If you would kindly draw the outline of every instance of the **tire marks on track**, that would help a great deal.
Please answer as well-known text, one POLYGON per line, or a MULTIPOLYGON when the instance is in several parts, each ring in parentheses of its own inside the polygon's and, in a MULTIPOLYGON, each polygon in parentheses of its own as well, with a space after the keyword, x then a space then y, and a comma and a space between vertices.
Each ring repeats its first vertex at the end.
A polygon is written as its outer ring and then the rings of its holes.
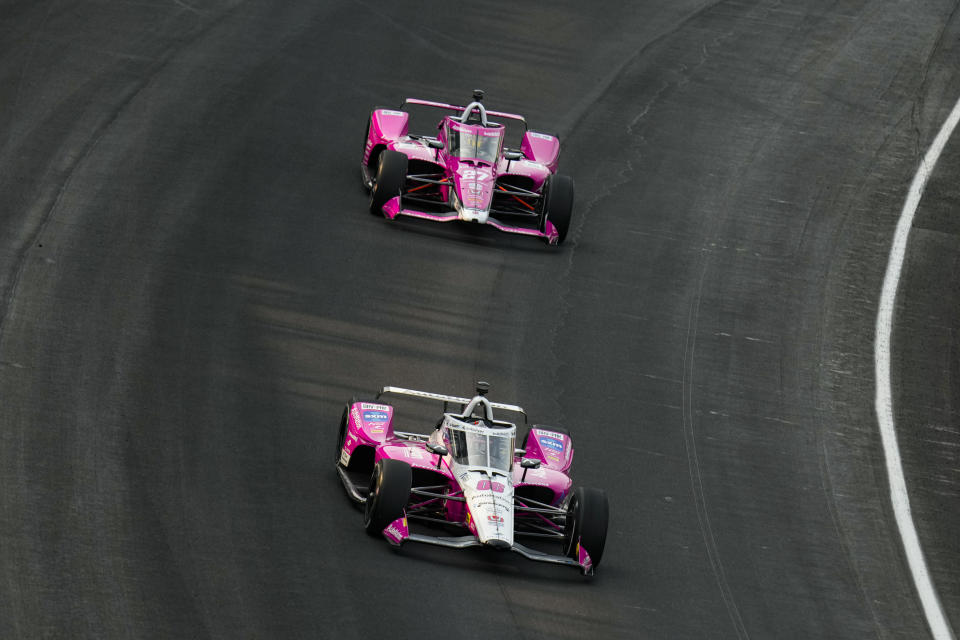
MULTIPOLYGON (((0 289, 0 339, 3 335, 3 330, 32 248, 36 246, 60 205, 76 174, 127 108, 142 93, 179 53, 199 41, 231 15, 243 3, 237 2, 191 35, 182 39, 174 39, 158 58, 144 70, 138 81, 119 97, 112 110, 103 117, 74 155, 72 162, 64 168, 61 181, 50 201, 39 214, 31 229, 25 236, 25 241, 15 252, 10 269, 11 277, 5 289, 0 289)), ((37 31, 30 50, 32 52, 43 25, 37 31)), ((52 2, 44 20, 48 20, 52 9, 52 2)))
POLYGON ((682 426, 692 491, 699 525, 708 559, 723 600, 738 638, 748 640, 749 636, 725 573, 708 513, 699 459, 697 452, 694 424, 693 398, 694 390, 694 370, 697 324, 704 283, 707 272, 709 250, 705 247, 700 249, 699 266, 700 273, 696 293, 691 301, 688 314, 683 363, 682 394, 682 426))

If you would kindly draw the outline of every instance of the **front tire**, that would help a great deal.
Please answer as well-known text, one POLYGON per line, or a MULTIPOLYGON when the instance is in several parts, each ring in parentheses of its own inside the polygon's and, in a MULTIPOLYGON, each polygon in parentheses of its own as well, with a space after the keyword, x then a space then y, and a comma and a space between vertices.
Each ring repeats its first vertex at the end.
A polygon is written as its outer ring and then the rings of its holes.
POLYGON ((576 546, 578 541, 589 554, 595 568, 599 565, 603 555, 607 534, 609 509, 607 497, 604 491, 597 489, 578 487, 571 498, 568 509, 564 534, 564 552, 566 556, 577 559, 577 551, 576 546))
POLYGON ((383 206, 392 198, 401 195, 402 190, 405 185, 408 165, 408 157, 403 153, 391 150, 384 150, 379 156, 376 182, 371 190, 369 204, 370 213, 374 215, 383 215, 383 206))
POLYGON ((574 181, 568 176, 559 174, 552 177, 546 186, 546 197, 540 220, 540 231, 545 232, 547 219, 551 222, 556 229, 558 234, 557 244, 562 244, 568 233, 571 222, 574 197, 574 181))
POLYGON ((403 516, 405 507, 409 499, 412 486, 412 470, 409 464, 402 461, 390 459, 382 459, 376 463, 371 478, 370 489, 366 500, 364 514, 364 527, 369 535, 377 536, 393 521, 403 516))

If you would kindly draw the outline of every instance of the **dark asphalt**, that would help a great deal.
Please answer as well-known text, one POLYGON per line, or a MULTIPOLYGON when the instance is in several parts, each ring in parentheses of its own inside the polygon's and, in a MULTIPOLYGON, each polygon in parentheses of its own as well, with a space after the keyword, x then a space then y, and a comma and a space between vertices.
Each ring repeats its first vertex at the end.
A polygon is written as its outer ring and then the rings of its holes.
MULTIPOLYGON (((526 638, 919 638, 928 634, 893 521, 873 403, 873 339, 877 305, 893 230, 916 165, 960 93, 960 26, 955 2, 676 2, 421 3, 415 15, 402 3, 209 0, 110 2, 0 0, 0 638, 113 638, 515 637, 526 638), (577 482, 609 491, 611 532, 597 579, 499 554, 409 547, 398 553, 362 533, 360 514, 344 496, 329 463, 343 401, 389 384, 464 395, 478 377, 492 381, 494 399, 523 404, 535 421, 568 426, 575 440, 577 482), (561 169, 577 181, 575 217, 568 244, 556 251, 527 239, 410 221, 391 223, 368 215, 356 165, 369 108, 414 97, 462 102, 478 86, 492 108, 525 113, 533 127, 562 135, 561 169)), ((894 341, 895 403, 912 506, 934 580, 954 629, 960 628, 960 385, 960 190, 960 140, 948 146, 917 215, 898 303, 894 341)))

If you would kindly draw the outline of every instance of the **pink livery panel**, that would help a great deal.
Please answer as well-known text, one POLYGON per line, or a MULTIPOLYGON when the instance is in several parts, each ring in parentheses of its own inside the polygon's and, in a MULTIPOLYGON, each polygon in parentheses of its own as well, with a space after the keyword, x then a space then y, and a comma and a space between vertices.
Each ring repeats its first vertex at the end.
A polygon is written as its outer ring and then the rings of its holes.
POLYGON ((531 429, 527 440, 525 457, 535 458, 541 460, 544 467, 566 473, 572 464, 574 451, 571 438, 568 434, 552 430, 548 426, 534 425, 531 429))
POLYGON ((527 158, 531 159, 548 167, 552 173, 557 167, 560 149, 560 145, 559 141, 556 137, 546 134, 530 131, 524 134, 521 144, 521 152, 527 158))
POLYGON ((384 109, 378 109, 373 112, 371 119, 371 134, 376 134, 379 139, 395 140, 406 136, 408 132, 409 122, 409 114, 403 111, 384 109))
POLYGON ((358 436, 361 442, 370 443, 382 443, 393 436, 392 420, 393 416, 393 407, 385 404, 364 401, 352 403, 350 414, 350 431, 358 436))
POLYGON ((437 467, 441 460, 439 456, 430 452, 420 443, 405 443, 401 444, 380 446, 376 452, 376 461, 386 458, 400 460, 408 463, 411 467, 428 469, 447 474, 444 466, 437 467))

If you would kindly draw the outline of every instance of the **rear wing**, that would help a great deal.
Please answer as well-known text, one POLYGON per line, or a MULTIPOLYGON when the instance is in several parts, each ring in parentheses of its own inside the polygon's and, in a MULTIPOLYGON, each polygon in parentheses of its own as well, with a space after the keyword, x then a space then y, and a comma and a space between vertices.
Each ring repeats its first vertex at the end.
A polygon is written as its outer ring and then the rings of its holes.
MULTIPOLYGON (((471 398, 466 398, 390 386, 385 386, 380 391, 375 398, 379 400, 383 395, 400 395, 438 401, 442 402, 444 407, 444 412, 448 412, 451 404, 455 404, 460 405, 460 412, 471 402, 471 398)), ((527 415, 524 409, 517 405, 493 402, 489 402, 490 406, 494 408, 519 414, 523 416, 524 425, 528 424, 527 415)))
MULTIPOLYGON (((460 106, 444 103, 413 98, 406 98, 401 107, 411 104, 438 108, 453 111, 461 114, 466 108, 465 106, 460 106)), ((523 125, 523 130, 526 131, 527 127, 526 121, 524 117, 520 115, 490 110, 486 110, 486 115, 491 116, 505 118, 521 122, 523 125)))

